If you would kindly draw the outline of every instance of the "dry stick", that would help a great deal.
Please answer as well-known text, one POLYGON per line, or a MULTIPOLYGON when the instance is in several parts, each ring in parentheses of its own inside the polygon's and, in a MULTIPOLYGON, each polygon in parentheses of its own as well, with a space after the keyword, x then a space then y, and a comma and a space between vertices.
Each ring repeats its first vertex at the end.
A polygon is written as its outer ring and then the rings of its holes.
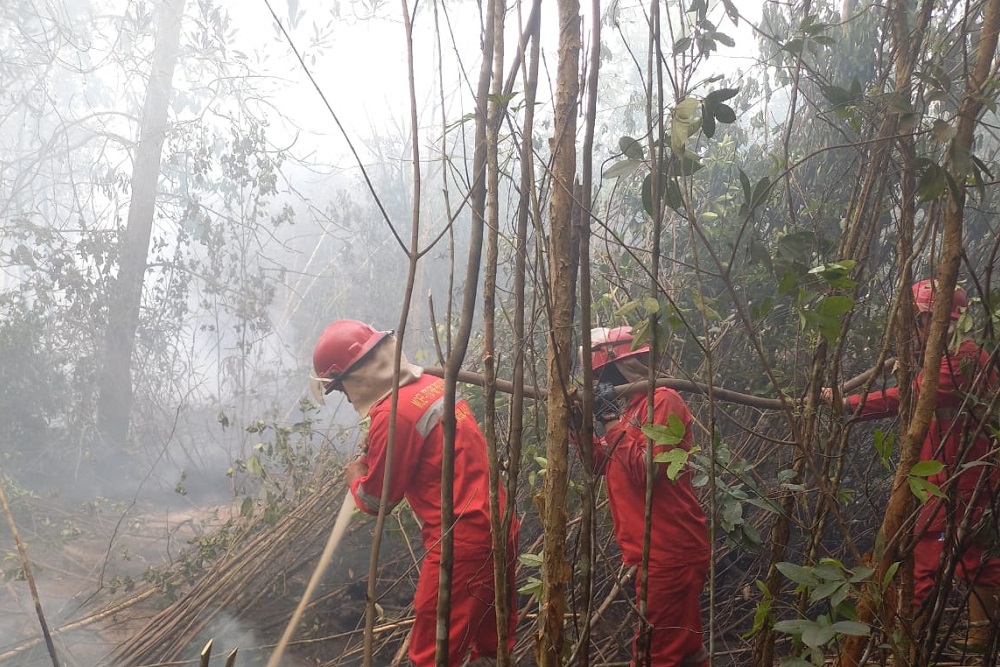
MULTIPOLYGON (((54 636, 90 625, 111 616, 146 599, 159 592, 158 588, 150 587, 137 595, 114 606, 69 624, 55 628, 52 632, 54 636)), ((0 664, 36 646, 44 640, 41 638, 35 638, 24 642, 0 655, 0 664)))
POLYGON ((352 494, 349 490, 345 496, 344 503, 328 539, 320 560, 311 577, 303 596, 298 605, 271 657, 267 663, 267 667, 278 667, 286 647, 301 619, 304 611, 324 574, 335 550, 350 519, 355 505, 352 494))
POLYGON ((54 667, 60 667, 53 642, 44 616, 35 582, 25 548, 21 539, 2 484, 0 484, 0 502, 3 506, 3 510, 15 541, 26 579, 28 583, 44 638, 54 667))
POLYGON ((199 667, 208 667, 211 655, 214 639, 209 639, 203 648, 200 655, 199 667))

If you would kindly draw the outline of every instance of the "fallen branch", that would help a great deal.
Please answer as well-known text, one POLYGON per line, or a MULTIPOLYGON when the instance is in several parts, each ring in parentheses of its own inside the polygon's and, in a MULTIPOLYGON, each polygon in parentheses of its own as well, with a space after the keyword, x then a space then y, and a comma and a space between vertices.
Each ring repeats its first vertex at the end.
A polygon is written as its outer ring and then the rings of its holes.
POLYGON ((20 537, 18 529, 9 505, 2 483, 0 483, 0 504, 2 504, 5 515, 15 541, 25 577, 28 583, 45 642, 54 667, 60 667, 53 641, 46 622, 38 593, 37 588, 24 545, 20 537))

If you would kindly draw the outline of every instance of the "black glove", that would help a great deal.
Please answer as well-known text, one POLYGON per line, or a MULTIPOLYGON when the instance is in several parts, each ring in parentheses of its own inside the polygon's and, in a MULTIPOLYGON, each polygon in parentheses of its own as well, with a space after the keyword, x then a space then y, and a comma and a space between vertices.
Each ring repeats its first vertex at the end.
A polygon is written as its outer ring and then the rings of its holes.
POLYGON ((615 388, 612 384, 599 382, 594 385, 594 416, 596 422, 604 423, 618 419, 621 414, 621 409, 619 405, 618 398, 615 388))

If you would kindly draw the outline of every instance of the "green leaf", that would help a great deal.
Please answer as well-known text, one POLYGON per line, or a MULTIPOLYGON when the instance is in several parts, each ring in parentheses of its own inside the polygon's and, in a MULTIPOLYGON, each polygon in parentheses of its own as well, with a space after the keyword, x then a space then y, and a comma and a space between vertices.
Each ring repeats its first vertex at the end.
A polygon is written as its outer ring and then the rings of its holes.
POLYGON ((257 455, 252 455, 247 460, 247 469, 249 473, 258 476, 264 476, 264 470, 257 455))
POLYGON ((669 179, 666 183, 664 194, 666 204, 679 213, 684 214, 684 199, 679 184, 676 179, 669 179))
POLYGON ((933 460, 921 461, 914 465, 910 471, 910 475, 918 477, 928 477, 939 474, 944 468, 944 464, 939 461, 933 460))
POLYGON ((824 581, 835 581, 842 582, 846 580, 843 567, 838 561, 822 563, 816 565, 812 568, 813 574, 824 581))
POLYGON ((751 201, 751 185, 748 176, 740 168, 739 173, 739 178, 745 202, 749 205, 751 201))
POLYGON ((641 188, 641 197, 643 209, 650 217, 654 216, 652 193, 652 173, 645 175, 641 188))
POLYGON ((675 448, 666 452, 662 452, 654 456, 654 463, 667 463, 666 476, 670 481, 676 481, 686 466, 690 456, 698 449, 694 447, 690 452, 680 448, 675 448))
POLYGON ((679 417, 675 414, 671 413, 669 416, 667 425, 653 424, 646 424, 642 426, 642 432, 656 444, 672 446, 677 444, 684 440, 686 432, 685 426, 679 417))
POLYGON ((814 626, 806 629, 802 632, 801 639, 804 644, 809 647, 816 648, 824 646, 834 638, 835 632, 830 625, 822 625, 818 623, 814 626))
POLYGON ((835 632, 843 635, 860 636, 867 636, 871 633, 869 626, 863 623, 845 620, 833 623, 830 627, 835 632))
POLYGON ((779 621, 774 624, 774 630, 787 634, 800 635, 808 629, 813 627, 817 624, 811 620, 803 619, 796 619, 792 620, 787 620, 779 621))
POLYGON ((940 143, 944 143, 954 138, 957 133, 957 129, 949 123, 940 119, 936 119, 933 123, 931 133, 934 140, 940 143))
POLYGON ((719 31, 715 31, 713 34, 714 39, 719 42, 728 47, 733 48, 736 44, 734 39, 728 35, 719 31))
POLYGON ((891 564, 883 578, 882 583, 882 590, 884 591, 888 589, 889 585, 894 578, 901 564, 901 561, 896 561, 891 564))
POLYGON ((529 577, 527 583, 518 588, 518 593, 525 595, 529 595, 536 598, 540 599, 543 591, 543 583, 540 579, 533 577, 529 577))
POLYGON ((798 54, 801 53, 803 42, 802 38, 795 38, 785 43, 781 48, 781 50, 794 54, 798 54))
POLYGON ((674 42, 673 49, 673 53, 677 54, 686 51, 690 48, 692 42, 690 37, 683 37, 674 42))
POLYGON ((841 587, 846 587, 846 583, 842 581, 829 581, 820 585, 813 589, 810 595, 810 602, 817 602, 829 598, 835 594, 841 587))
POLYGON ((750 207, 755 208, 762 202, 769 192, 771 183, 769 178, 765 176, 758 181, 754 187, 750 207))
POLYGON ((876 429, 874 436, 874 443, 880 462, 887 470, 891 470, 891 465, 890 461, 894 446, 895 437, 893 433, 886 434, 882 429, 876 429))
POLYGON ((856 283, 848 278, 858 262, 855 260, 842 260, 837 262, 825 263, 819 266, 809 270, 809 274, 814 275, 819 277, 832 287, 847 289, 853 287, 856 283))
POLYGON ((798 286, 798 277, 793 273, 789 272, 784 275, 779 283, 778 290, 778 294, 783 296, 788 294, 798 286))
POLYGON ((851 310, 854 305, 854 299, 847 296, 833 295, 823 298, 817 307, 817 312, 824 316, 840 318, 851 310))
POLYGON ((702 116, 702 129, 706 137, 713 138, 715 133, 716 127, 714 109, 709 107, 708 105, 703 105, 702 116))
POLYGON ((717 104, 728 100, 734 97, 739 92, 739 88, 721 88, 711 92, 706 95, 705 100, 708 104, 713 106, 717 104))
POLYGON ((538 568, 542 568, 544 557, 543 553, 534 554, 532 553, 524 553, 518 555, 518 561, 529 567, 538 568))
POLYGON ((779 562, 776 566, 778 570, 793 582, 810 588, 819 585, 820 581, 813 575, 810 569, 793 563, 785 562, 779 562))
POLYGON ((916 186, 920 203, 934 200, 941 196, 944 192, 947 186, 947 181, 945 170, 938 165, 932 163, 923 171, 916 186))
MULTIPOLYGON (((748 254, 751 261, 754 264, 766 267, 772 274, 774 270, 772 259, 768 250, 756 235, 752 235, 748 244, 748 254)), ((758 317, 767 314, 771 309, 772 305, 769 297, 765 297, 758 307, 758 317)))
POLYGON ((835 106, 845 106, 853 102, 855 99, 851 92, 841 87, 829 85, 823 85, 819 87, 824 97, 835 106))
POLYGON ((679 154, 673 156, 672 161, 676 166, 677 171, 686 176, 692 175, 703 168, 698 155, 685 149, 679 154))
POLYGON ((714 115, 716 120, 723 123, 734 123, 737 118, 735 111, 729 106, 725 104, 718 104, 714 109, 714 115))
POLYGON ((628 158, 634 160, 644 160, 644 150, 642 145, 634 138, 628 136, 624 136, 619 139, 619 147, 622 153, 628 158))
POLYGON ((638 169, 645 164, 641 161, 632 159, 625 159, 613 164, 605 170, 602 176, 604 179, 608 179, 632 175, 638 169))
POLYGON ((733 1, 731 0, 722 0, 724 6, 727 14, 730 19, 734 25, 738 26, 740 16, 738 11, 733 1))
POLYGON ((765 599, 756 606, 751 629, 741 637, 745 639, 757 634, 760 630, 764 628, 767 621, 770 617, 771 600, 765 599))
POLYGON ((675 154, 683 154, 686 140, 693 134, 697 121, 695 113, 699 107, 699 101, 693 98, 686 98, 678 102, 672 113, 670 130, 671 146, 675 154))
POLYGON ((721 322, 723 318, 711 305, 716 300, 711 298, 707 298, 699 292, 695 292, 692 296, 696 309, 708 320, 712 322, 721 322))
POLYGON ((941 498, 947 498, 938 486, 921 477, 916 477, 912 475, 908 475, 907 480, 911 491, 918 499, 921 503, 925 503, 931 495, 941 498))
POLYGON ((852 583, 857 583, 866 580, 874 574, 875 570, 868 566, 861 565, 854 568, 852 574, 848 580, 852 583))

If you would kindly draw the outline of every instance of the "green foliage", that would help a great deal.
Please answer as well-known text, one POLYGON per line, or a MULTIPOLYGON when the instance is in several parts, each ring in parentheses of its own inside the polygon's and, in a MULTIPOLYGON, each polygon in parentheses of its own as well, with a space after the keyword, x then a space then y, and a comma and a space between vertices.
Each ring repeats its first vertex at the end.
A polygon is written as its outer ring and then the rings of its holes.
POLYGON ((273 525, 290 506, 314 490, 316 459, 315 439, 322 436, 316 429, 315 418, 316 407, 306 400, 302 400, 299 405, 301 419, 292 425, 259 419, 246 426, 244 431, 260 439, 251 448, 251 456, 235 459, 227 474, 235 479, 246 494, 241 502, 240 513, 244 519, 261 521, 266 525, 273 525))
POLYGON ((834 558, 822 559, 816 566, 803 566, 787 562, 777 563, 777 569, 796 585, 797 592, 807 593, 810 603, 823 605, 827 609, 813 618, 803 618, 777 621, 774 625, 775 630, 792 636, 797 650, 803 653, 782 659, 782 666, 813 665, 825 665, 824 648, 831 646, 836 639, 843 636, 866 636, 871 632, 868 625, 858 622, 853 600, 857 593, 857 587, 869 579, 875 570, 865 566, 859 566, 850 571, 834 558))
POLYGON ((525 595, 529 595, 539 602, 541 601, 543 588, 543 583, 540 577, 540 571, 542 568, 544 560, 544 554, 523 553, 518 555, 518 559, 521 564, 530 569, 539 571, 539 575, 529 574, 526 578, 525 583, 518 588, 518 593, 525 595))
MULTIPOLYGON (((770 515, 780 513, 781 509, 758 484, 752 474, 755 466, 735 455, 722 439, 720 434, 716 433, 714 446, 716 471, 715 492, 716 519, 719 527, 729 540, 738 547, 753 551, 758 549, 762 542, 759 531, 748 520, 748 510, 754 506, 770 515)), ((691 484, 699 488, 706 486, 708 482, 710 461, 708 457, 692 452, 691 465, 695 473, 691 484)))
POLYGON ((873 441, 879 461, 886 470, 891 470, 891 464, 890 460, 894 449, 895 436, 892 432, 887 433, 880 429, 876 429, 873 436, 873 441))
POLYGON ((929 461, 921 461, 914 465, 907 477, 907 481, 911 491, 921 503, 925 503, 931 496, 946 499, 945 495, 938 485, 931 482, 928 478, 939 474, 945 468, 941 462, 934 460, 929 461))
POLYGON ((691 455, 699 451, 697 447, 686 450, 675 446, 683 441, 686 431, 684 424, 676 414, 669 414, 667 425, 655 424, 644 424, 641 431, 657 445, 672 447, 667 451, 663 451, 654 455, 653 459, 654 463, 666 463, 665 473, 668 480, 675 481, 686 468, 691 455))

